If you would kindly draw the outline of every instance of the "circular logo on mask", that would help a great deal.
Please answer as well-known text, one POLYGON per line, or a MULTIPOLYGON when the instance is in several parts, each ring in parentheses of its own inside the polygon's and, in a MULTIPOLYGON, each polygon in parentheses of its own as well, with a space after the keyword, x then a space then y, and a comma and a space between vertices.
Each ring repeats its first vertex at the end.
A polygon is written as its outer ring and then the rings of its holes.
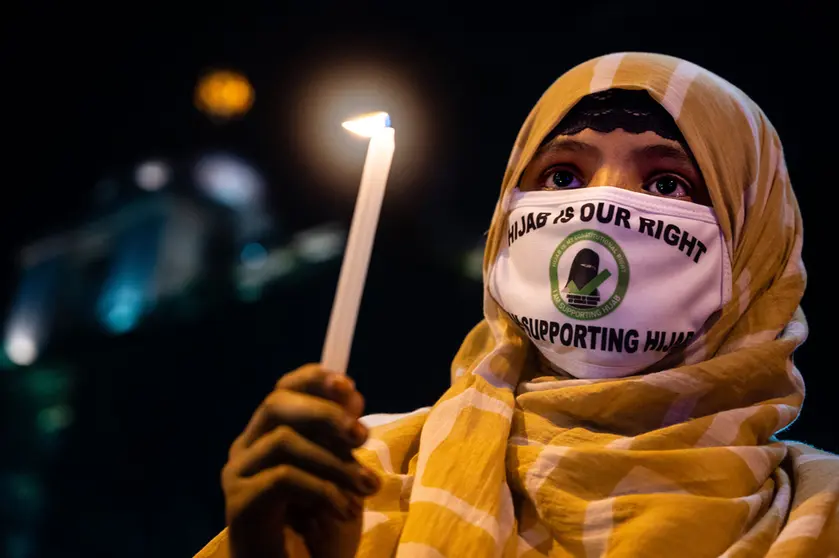
POLYGON ((568 317, 579 320, 594 320, 604 317, 616 309, 624 299, 629 283, 629 263, 622 249, 611 237, 596 230, 584 229, 568 235, 556 248, 550 260, 550 280, 552 301, 558 310, 568 317))

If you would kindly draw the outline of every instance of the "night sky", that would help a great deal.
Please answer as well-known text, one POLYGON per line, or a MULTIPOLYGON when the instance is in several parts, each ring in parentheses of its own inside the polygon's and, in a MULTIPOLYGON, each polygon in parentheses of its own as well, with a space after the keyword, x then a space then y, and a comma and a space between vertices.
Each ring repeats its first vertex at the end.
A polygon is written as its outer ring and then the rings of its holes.
MULTIPOLYGON (((397 150, 370 270, 349 370, 366 396, 369 412, 399 412, 431 404, 448 385, 448 365, 465 333, 481 319, 481 287, 458 270, 463 251, 475 245, 488 226, 510 149, 523 119, 542 93, 563 71, 593 56, 620 50, 658 51, 688 59, 735 83, 762 107, 780 134, 805 221, 804 259, 810 278, 803 306, 811 327, 810 339, 795 357, 809 388, 803 414, 787 435, 833 451, 839 450, 831 416, 830 319, 835 308, 829 258, 822 256, 834 209, 827 199, 823 161, 814 154, 829 130, 826 119, 808 108, 825 103, 810 88, 827 71, 817 66, 826 55, 812 39, 817 33, 795 13, 760 26, 746 12, 739 21, 706 14, 691 32, 648 7, 617 5, 573 9, 542 32, 404 32, 326 33, 338 25, 290 25, 287 19, 261 20, 234 32, 221 13, 176 32, 137 32, 95 27, 45 31, 31 17, 4 37, 5 80, 7 197, 2 207, 3 293, 7 302, 16 283, 15 252, 22 244, 90 217, 97 183, 107 178, 122 180, 146 157, 162 157, 184 165, 203 153, 221 149, 246 158, 264 173, 269 186, 269 202, 283 235, 332 220, 348 224, 363 159, 363 146, 337 140, 322 107, 346 102, 347 90, 355 96, 346 109, 365 108, 377 94, 388 103, 397 133, 397 150), (193 107, 194 87, 203 71, 226 67, 244 73, 255 87, 256 103, 243 120, 215 123, 193 107), (341 154, 317 147, 341 142, 341 154)), ((253 306, 229 304, 191 323, 142 332, 103 343, 73 361, 75 420, 47 473, 40 555, 111 556, 117 544, 121 556, 181 556, 193 553, 224 524, 218 475, 229 445, 280 374, 319 357, 338 271, 338 264, 253 306)), ((325 4, 310 4, 310 15, 325 4)))

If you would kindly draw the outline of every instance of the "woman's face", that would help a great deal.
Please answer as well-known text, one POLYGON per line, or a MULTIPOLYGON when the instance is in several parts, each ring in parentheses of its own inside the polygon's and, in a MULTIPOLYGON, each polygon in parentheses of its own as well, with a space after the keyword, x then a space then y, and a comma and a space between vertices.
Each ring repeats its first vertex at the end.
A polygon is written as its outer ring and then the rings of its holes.
POLYGON ((711 207, 710 196, 699 170, 689 155, 678 142, 666 139, 650 131, 639 134, 632 134, 620 129, 607 133, 586 129, 576 134, 557 136, 540 148, 525 170, 519 185, 520 191, 561 190, 602 186, 610 186, 643 193, 653 196, 674 198, 711 207))

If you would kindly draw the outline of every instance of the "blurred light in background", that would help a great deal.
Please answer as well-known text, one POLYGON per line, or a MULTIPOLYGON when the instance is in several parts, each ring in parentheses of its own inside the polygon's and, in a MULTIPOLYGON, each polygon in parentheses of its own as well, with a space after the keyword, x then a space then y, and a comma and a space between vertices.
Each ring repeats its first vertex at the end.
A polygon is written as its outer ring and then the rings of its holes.
POLYGON ((262 244, 253 242, 245 245, 240 254, 240 263, 236 272, 238 295, 241 300, 252 302, 259 299, 263 288, 269 284, 293 276, 298 277, 316 268, 320 264, 341 257, 346 239, 346 231, 336 224, 327 224, 315 228, 303 231, 295 235, 289 244, 276 247, 266 247, 262 244))
POLYGON ((465 253, 462 258, 462 271, 465 276, 476 281, 482 281, 483 279, 482 272, 483 260, 485 248, 485 239, 481 239, 483 240, 476 246, 465 253))
POLYGON ((112 280, 100 304, 100 313, 102 321, 109 331, 118 334, 128 332, 136 326, 143 312, 144 306, 144 293, 140 285, 130 283, 121 278, 126 283, 120 283, 120 279, 112 280))
POLYGON ((35 362, 43 344, 46 340, 53 316, 56 283, 58 278, 59 266, 56 260, 39 261, 24 270, 6 326, 5 334, 4 349, 9 360, 20 366, 27 366, 35 362))
POLYGON ((117 245, 113 263, 98 303, 98 314, 100 320, 110 333, 120 334, 128 332, 135 327, 147 309, 156 302, 153 283, 162 235, 166 221, 164 217, 156 215, 131 227, 122 233, 117 245))
POLYGON ((201 77, 197 85, 195 93, 195 104, 198 109, 213 117, 225 119, 243 115, 249 111, 254 101, 254 90, 245 76, 238 72, 223 70, 211 72, 201 77))
POLYGON ((187 199, 177 199, 171 198, 166 201, 165 213, 167 221, 163 238, 159 244, 159 255, 157 259, 152 297, 161 298, 179 295, 199 281, 205 266, 204 253, 208 236, 216 224, 213 216, 187 199))
POLYGON ((9 335, 6 341, 5 348, 8 358, 14 363, 21 366, 27 366, 33 363, 37 356, 37 347, 31 334, 25 331, 19 330, 12 330, 9 335))
POLYGON ((45 434, 54 434, 68 427, 73 422, 74 416, 72 408, 69 405, 64 404, 48 407, 40 410, 37 416, 37 424, 40 431, 45 434))
MULTIPOLYGON (((234 293, 220 293, 230 284, 212 279, 230 273, 230 249, 238 242, 238 249, 270 233, 273 221, 262 207, 262 180, 249 165, 233 157, 207 157, 199 167, 203 187, 197 196, 195 192, 166 191, 158 195, 117 197, 106 208, 73 227, 54 235, 43 238, 21 248, 19 286, 7 318, 0 357, 0 366, 30 366, 46 353, 46 341, 55 331, 61 339, 81 333, 88 325, 98 324, 111 334, 122 334, 134 329, 147 314, 162 306, 180 312, 191 304, 197 291, 227 296, 234 293)), ((159 187, 163 178, 171 178, 171 167, 148 162, 134 169, 138 184, 153 189, 159 187)), ((244 258, 255 266, 259 257, 250 246, 244 258)), ((99 184, 106 190, 119 187, 119 183, 108 180, 99 184)))
POLYGON ((212 153, 200 158, 194 168, 194 180, 199 190, 214 202, 233 210, 236 232, 236 241, 244 244, 260 238, 274 227, 274 221, 265 208, 266 183, 263 177, 254 167, 242 158, 227 153, 212 153))
POLYGON ((268 256, 268 252, 262 244, 256 242, 252 242, 245 245, 241 251, 240 258, 243 265, 253 269, 258 269, 264 265, 268 256))
POLYGON ((194 177, 199 188, 208 196, 215 201, 238 211, 246 210, 250 208, 259 207, 262 201, 265 185, 262 177, 253 167, 240 158, 227 154, 210 154, 201 158, 195 166, 194 177))
MULTIPOLYGON (((312 172, 316 182, 333 191, 343 192, 348 197, 355 197, 368 143, 342 131, 340 124, 355 115, 386 111, 399 127, 394 166, 388 186, 388 197, 400 192, 399 186, 418 173, 427 161, 423 160, 428 144, 428 123, 431 117, 423 107, 421 100, 422 85, 413 82, 399 66, 353 60, 336 60, 333 54, 329 66, 316 67, 307 75, 300 76, 302 87, 296 94, 289 111, 294 120, 293 133, 305 167, 312 172)), ((412 189, 411 196, 421 193, 412 189)))
POLYGON ((271 252, 265 267, 273 278, 279 278, 290 274, 295 268, 297 264, 296 257, 292 249, 285 247, 271 252))
POLYGON ((161 161, 148 161, 139 165, 135 171, 135 180, 138 186, 143 189, 149 191, 157 191, 164 187, 169 181, 171 177, 171 170, 168 165, 161 161))
POLYGON ((298 267, 298 260, 293 250, 286 246, 274 248, 266 251, 264 258, 258 266, 253 260, 245 261, 244 252, 242 256, 242 263, 238 268, 236 274, 237 289, 239 299, 248 302, 254 302, 260 298, 263 288, 269 284, 291 275, 298 267))
POLYGON ((344 246, 346 233, 335 225, 326 225, 298 233, 293 240, 292 244, 301 259, 311 263, 315 263, 329 260, 341 254, 344 246))
POLYGON ((51 499, 48 490, 53 461, 64 440, 62 435, 73 422, 75 415, 70 404, 72 400, 73 377, 70 369, 44 368, 36 365, 5 375, 0 395, 0 421, 13 427, 5 428, 0 438, 0 454, 5 458, 0 468, 0 517, 4 520, 0 540, 0 555, 12 558, 28 558, 45 555, 39 548, 42 539, 39 535, 51 499))

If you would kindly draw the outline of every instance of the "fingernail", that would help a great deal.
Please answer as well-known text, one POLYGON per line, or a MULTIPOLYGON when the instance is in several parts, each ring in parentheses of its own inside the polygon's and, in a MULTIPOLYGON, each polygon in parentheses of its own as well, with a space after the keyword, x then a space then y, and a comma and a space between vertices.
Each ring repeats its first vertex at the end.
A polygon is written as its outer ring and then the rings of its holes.
POLYGON ((367 494, 373 494, 380 488, 380 480, 376 474, 366 469, 361 469, 360 474, 360 478, 362 486, 362 490, 367 494))

